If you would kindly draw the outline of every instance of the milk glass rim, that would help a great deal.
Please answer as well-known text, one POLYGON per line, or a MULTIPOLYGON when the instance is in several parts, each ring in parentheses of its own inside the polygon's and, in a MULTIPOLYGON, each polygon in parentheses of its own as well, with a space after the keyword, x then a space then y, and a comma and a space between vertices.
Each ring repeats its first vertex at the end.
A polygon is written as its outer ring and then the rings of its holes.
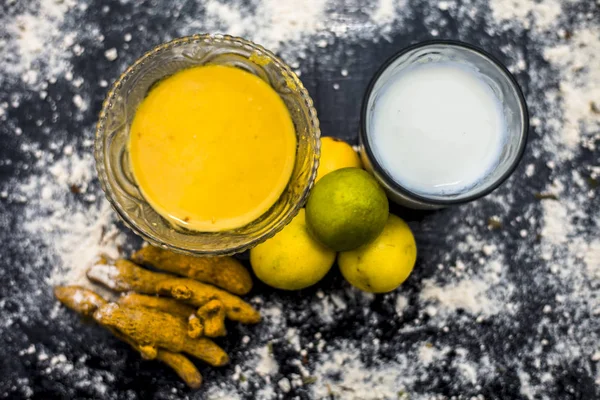
POLYGON ((359 135, 367 156, 389 187, 405 196, 431 205, 443 207, 453 205, 466 203, 485 196, 495 190, 507 180, 517 167, 525 152, 529 131, 529 114, 525 99, 520 86, 515 78, 499 59, 477 46, 457 40, 443 40, 429 40, 417 43, 404 48, 387 59, 379 68, 370 81, 364 94, 360 112, 361 117, 359 135), (383 73, 397 60, 411 52, 422 48, 439 46, 458 47, 472 51, 487 59, 499 69, 507 79, 517 96, 523 124, 520 136, 521 140, 520 145, 510 165, 505 172, 491 185, 466 197, 447 199, 441 199, 437 197, 427 197, 411 191, 394 181, 391 177, 379 164, 374 156, 368 137, 367 128, 367 120, 368 106, 374 87, 383 73))

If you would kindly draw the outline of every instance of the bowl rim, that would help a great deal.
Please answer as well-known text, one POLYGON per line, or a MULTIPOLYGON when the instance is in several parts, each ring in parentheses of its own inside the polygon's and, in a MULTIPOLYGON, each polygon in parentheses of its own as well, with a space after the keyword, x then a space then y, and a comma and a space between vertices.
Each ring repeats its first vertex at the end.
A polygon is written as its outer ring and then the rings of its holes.
MULTIPOLYGON (((152 245, 163 247, 178 253, 199 256, 222 256, 231 255, 245 251, 270 238, 283 229, 298 213, 305 203, 316 178, 320 155, 320 125, 312 98, 298 77, 288 65, 271 51, 256 43, 240 37, 224 34, 201 33, 177 38, 158 45, 147 51, 125 70, 111 86, 104 99, 95 129, 94 158, 100 185, 107 199, 119 217, 130 230, 152 245), (235 246, 214 250, 196 250, 176 245, 142 228, 129 214, 115 197, 107 172, 107 168, 104 162, 104 138, 106 131, 106 121, 108 110, 113 106, 119 90, 141 66, 150 61, 153 57, 162 52, 186 44, 207 42, 217 43, 223 41, 238 43, 244 46, 248 46, 261 55, 266 55, 291 78, 308 111, 308 126, 315 143, 312 158, 310 176, 298 199, 284 218, 271 229, 255 237, 251 240, 235 246)), ((236 230, 231 229, 214 233, 232 232, 236 230)), ((202 235, 210 232, 197 232, 202 235)))
POLYGON ((516 79, 500 60, 480 47, 462 41, 454 40, 437 39, 419 42, 404 48, 394 54, 383 63, 371 79, 364 94, 361 107, 359 136, 365 150, 367 158, 373 163, 373 167, 377 169, 378 174, 391 189, 410 199, 416 200, 427 204, 442 207, 466 203, 488 195, 504 183, 513 173, 523 157, 528 140, 529 132, 529 111, 521 88, 516 79), (484 189, 466 197, 455 199, 444 199, 428 197, 414 192, 395 182, 387 172, 377 162, 369 143, 366 124, 368 109, 368 103, 375 85, 383 73, 396 61, 402 57, 418 49, 439 45, 443 46, 463 48, 478 54, 492 63, 505 75, 517 96, 522 119, 521 140, 515 157, 506 171, 492 184, 484 189))

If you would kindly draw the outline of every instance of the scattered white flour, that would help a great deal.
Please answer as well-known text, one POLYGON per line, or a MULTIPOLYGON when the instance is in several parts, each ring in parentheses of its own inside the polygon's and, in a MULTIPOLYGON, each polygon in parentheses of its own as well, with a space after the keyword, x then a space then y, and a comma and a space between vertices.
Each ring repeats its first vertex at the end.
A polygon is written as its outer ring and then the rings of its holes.
POLYGON ((407 297, 403 295, 399 294, 396 296, 395 310, 398 315, 398 316, 402 316, 404 312, 409 304, 409 301, 407 297))
POLYGON ((562 106, 563 126, 561 130, 561 141, 570 149, 575 149, 580 143, 591 150, 595 150, 596 143, 600 137, 600 84, 600 26, 595 26, 575 31, 566 44, 546 48, 543 54, 545 59, 560 70, 559 92, 562 97, 562 106))
POLYGON ((318 291, 317 298, 321 300, 315 300, 312 305, 313 310, 318 313, 320 319, 322 323, 327 324, 335 322, 335 316, 344 311, 348 307, 343 299, 343 298, 336 294, 335 293, 327 295, 321 294, 323 293, 318 291))
POLYGON ((451 349, 448 347, 441 349, 436 348, 433 344, 429 343, 424 343, 418 347, 417 352, 418 359, 424 366, 428 366, 434 362, 444 358, 448 353, 451 349))
POLYGON ((600 280, 600 239, 597 239, 592 242, 585 245, 583 256, 583 260, 587 268, 588 275, 590 279, 596 280, 600 280))
POLYGON ((429 280, 424 280, 420 296, 424 301, 433 300, 444 309, 450 309, 450 311, 454 311, 459 308, 476 315, 479 314, 491 315, 498 312, 498 304, 491 299, 492 294, 488 293, 489 284, 483 280, 464 280, 457 283, 445 286, 436 286, 429 280))
POLYGON ((398 14, 397 15, 396 9, 405 6, 405 1, 389 0, 379 0, 376 8, 372 11, 371 16, 372 20, 378 25, 385 25, 390 23, 396 19, 398 14))
POLYGON ((255 351, 255 353, 258 357, 255 369, 256 372, 263 377, 275 375, 278 371, 278 365, 272 354, 271 347, 267 345, 260 348, 255 351))
POLYGON ((5 28, 8 35, 8 40, 0 40, 0 50, 7 58, 2 63, 3 74, 0 74, 0 82, 8 77, 4 74, 22 77, 23 82, 36 88, 46 87, 48 81, 53 81, 72 69, 69 60, 71 56, 70 50, 74 43, 76 35, 75 31, 64 31, 62 27, 67 14, 73 10, 78 3, 74 0, 57 1, 53 0, 39 0, 31 2, 24 12, 11 19, 5 28))
POLYGON ((84 111, 88 108, 88 106, 83 99, 81 95, 78 94, 73 97, 73 102, 76 107, 81 110, 84 111))
POLYGON ((89 184, 95 175, 93 158, 87 151, 81 156, 74 154, 71 146, 65 146, 62 152, 68 154, 52 164, 49 160, 53 157, 43 156, 37 161, 38 167, 47 169, 48 173, 32 175, 15 190, 9 193, 9 197, 22 198, 27 205, 23 227, 25 232, 43 242, 47 246, 55 266, 47 282, 51 286, 67 283, 90 286, 85 274, 86 270, 95 263, 100 256, 105 256, 110 259, 118 259, 120 252, 119 248, 125 243, 125 237, 115 225, 115 215, 105 198, 96 196, 97 188, 92 193, 88 193, 89 184))
POLYGON ((300 8, 295 1, 283 0, 264 0, 257 3, 255 13, 243 13, 244 8, 239 0, 229 2, 209 1, 206 7, 206 20, 194 23, 190 26, 185 27, 183 33, 187 33, 195 30, 206 31, 206 24, 214 24, 208 31, 216 31, 249 38, 261 44, 270 49, 277 51, 284 43, 297 42, 324 29, 326 0, 309 0, 300 8))
POLYGON ((359 400, 360 399, 385 399, 398 398, 398 394, 406 391, 407 386, 413 385, 414 375, 403 373, 410 367, 406 357, 398 354, 398 360, 387 362, 383 364, 368 367, 361 361, 360 350, 352 345, 342 342, 339 349, 333 350, 321 358, 314 372, 317 379, 312 386, 312 395, 316 398, 338 398, 359 400))
MULTIPOLYGON (((338 282, 297 298, 277 293, 258 294, 251 300, 265 318, 258 326, 239 328, 239 340, 229 337, 233 366, 213 372, 198 396, 209 399, 280 398, 404 399, 493 398, 558 399, 586 384, 600 392, 600 221, 598 205, 600 118, 600 21, 598 7, 584 0, 472 0, 464 2, 431 0, 380 0, 368 3, 357 0, 294 0, 201 0, 161 5, 115 31, 102 29, 86 15, 89 2, 72 0, 34 0, 30 2, 8 2, 7 16, 0 16, 6 32, 0 39, 0 50, 6 56, 0 63, 0 132, 1 139, 21 143, 18 156, 2 153, 0 166, 13 175, 0 186, 0 228, 14 233, 4 244, 19 254, 2 254, 17 278, 8 285, 11 295, 0 299, 0 340, 17 324, 33 332, 51 327, 53 334, 40 344, 34 337, 12 337, 6 350, 69 391, 63 397, 128 398, 115 383, 131 364, 130 350, 116 349, 116 340, 83 323, 52 301, 51 286, 64 283, 89 285, 84 272, 102 256, 118 258, 140 242, 120 225, 98 186, 92 158, 93 128, 101 97, 120 71, 153 45, 180 35, 209 31, 242 35, 276 52, 304 76, 314 73, 314 66, 324 67, 337 79, 355 79, 365 68, 348 62, 361 54, 337 50, 341 43, 357 43, 361 51, 379 41, 401 38, 404 43, 428 38, 409 29, 416 14, 428 34, 476 42, 472 32, 485 25, 481 44, 504 59, 524 87, 531 116, 530 144, 524 162, 506 184, 482 200, 410 221, 420 245, 419 261, 412 276, 399 292, 381 296, 367 295, 338 282), (168 14, 169 32, 152 32, 148 21, 168 14), (47 108, 43 119, 35 107, 30 121, 16 116, 34 103, 47 108), (100 62, 98 77, 79 65, 100 62), (52 85, 63 85, 71 91, 61 100, 52 85), (527 52, 511 43, 527 39, 527 52), (442 253, 438 241, 452 243, 442 253), (575 384, 568 374, 576 374, 581 380, 575 384), (76 345, 69 353, 65 339, 76 345), (550 195, 537 201, 535 193, 550 195), (87 342, 92 333, 98 342, 87 342)), ((6 390, 9 396, 39 397, 31 378, 16 375, 6 390)), ((188 396, 174 376, 156 397, 173 399, 188 396)), ((345 85, 330 83, 321 87, 345 96, 345 85)), ((140 364, 141 379, 156 379, 140 364)), ((120 5, 131 8, 135 2, 121 0, 120 5)))
POLYGON ((507 22, 516 21, 526 28, 531 28, 541 31, 545 30, 553 26, 557 23, 562 11, 560 1, 556 0, 529 1, 513 0, 491 0, 490 5, 494 19, 498 21, 507 22))
POLYGON ((113 61, 117 59, 118 55, 117 49, 115 48, 111 48, 107 50, 104 53, 105 56, 108 61, 113 61))

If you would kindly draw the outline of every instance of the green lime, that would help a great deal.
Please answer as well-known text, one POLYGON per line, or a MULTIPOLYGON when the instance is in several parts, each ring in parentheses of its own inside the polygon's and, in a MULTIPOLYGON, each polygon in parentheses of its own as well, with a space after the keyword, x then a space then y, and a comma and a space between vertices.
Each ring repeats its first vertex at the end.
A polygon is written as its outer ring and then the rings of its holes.
POLYGON ((384 191, 369 173, 359 168, 344 168, 329 173, 319 180, 312 190, 306 205, 306 220, 308 229, 320 242, 337 251, 348 251, 374 240, 383 230, 388 218, 389 210, 388 201, 384 191))

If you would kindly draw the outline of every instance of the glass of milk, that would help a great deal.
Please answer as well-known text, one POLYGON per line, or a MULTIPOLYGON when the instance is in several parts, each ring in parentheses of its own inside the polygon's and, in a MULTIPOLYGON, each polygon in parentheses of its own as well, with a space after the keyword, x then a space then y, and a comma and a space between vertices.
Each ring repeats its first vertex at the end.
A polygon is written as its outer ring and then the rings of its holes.
POLYGON ((419 209, 434 209, 467 202, 488 194, 500 185, 515 169, 524 151, 527 139, 528 123, 527 107, 520 88, 508 70, 493 57, 481 50, 465 43, 450 41, 431 41, 412 46, 398 53, 385 63, 372 79, 363 101, 360 132, 361 156, 365 164, 387 191, 391 199, 402 205, 419 209))

